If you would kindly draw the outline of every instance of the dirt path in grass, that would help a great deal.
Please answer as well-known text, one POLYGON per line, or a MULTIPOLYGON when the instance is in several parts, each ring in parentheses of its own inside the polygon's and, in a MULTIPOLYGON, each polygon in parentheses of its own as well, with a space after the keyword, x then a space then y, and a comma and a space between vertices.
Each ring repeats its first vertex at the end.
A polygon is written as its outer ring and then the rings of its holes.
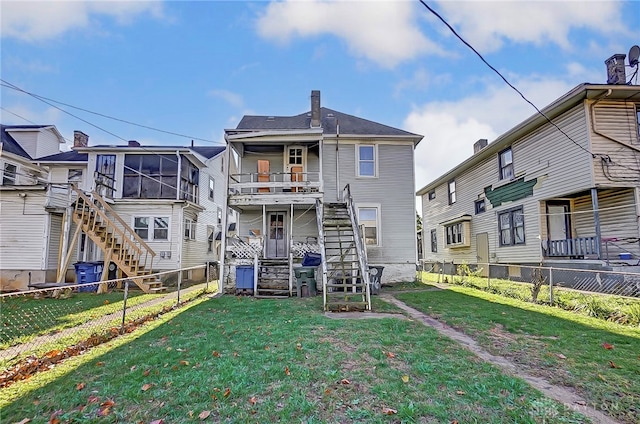
MULTIPOLYGON (((117 311, 86 322, 78 326, 67 328, 52 334, 48 334, 36 337, 23 344, 10 347, 0 352, 3 359, 10 359, 26 353, 30 353, 38 347, 64 338, 86 329, 106 330, 105 324, 111 321, 122 317, 122 311, 117 311)), ((178 292, 174 291, 165 295, 133 306, 127 307, 127 314, 137 310, 156 305, 172 299, 177 299, 178 292)), ((206 283, 202 283, 181 290, 180 294, 183 296, 193 291, 204 289, 206 283)))
POLYGON ((504 357, 493 355, 485 350, 472 338, 413 308, 398 300, 390 294, 380 294, 381 299, 400 308, 413 318, 425 325, 433 328, 443 335, 454 340, 483 360, 500 368, 508 374, 521 378, 548 397, 562 403, 567 407, 586 416, 596 423, 607 424, 619 424, 619 422, 599 411, 589 406, 587 401, 568 388, 554 385, 542 378, 525 373, 515 364, 504 357))

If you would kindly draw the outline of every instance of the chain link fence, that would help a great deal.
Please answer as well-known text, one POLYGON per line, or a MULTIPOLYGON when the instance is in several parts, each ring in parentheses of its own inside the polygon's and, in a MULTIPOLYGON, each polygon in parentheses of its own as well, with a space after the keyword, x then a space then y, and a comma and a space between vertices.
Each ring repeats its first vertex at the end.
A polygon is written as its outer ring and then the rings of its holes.
POLYGON ((451 262, 425 262, 420 265, 419 281, 424 282, 456 284, 475 288, 509 297, 531 302, 548 304, 625 324, 640 325, 640 272, 619 272, 596 269, 583 269, 543 266, 531 266, 508 264, 455 264, 451 262))
POLYGON ((142 323, 197 297, 217 290, 217 270, 209 264, 153 274, 145 277, 145 281, 156 280, 148 286, 156 288, 146 293, 129 277, 98 282, 91 281, 80 284, 57 284, 52 287, 0 295, 0 368, 5 373, 18 363, 43 357, 71 356, 126 332, 130 332, 142 323))

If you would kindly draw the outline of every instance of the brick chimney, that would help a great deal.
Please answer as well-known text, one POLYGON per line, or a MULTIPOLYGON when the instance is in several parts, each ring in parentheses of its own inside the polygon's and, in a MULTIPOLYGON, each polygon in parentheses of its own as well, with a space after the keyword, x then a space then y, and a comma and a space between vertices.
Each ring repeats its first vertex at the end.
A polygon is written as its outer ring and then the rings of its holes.
POLYGON ((75 130, 74 133, 74 139, 73 146, 74 148, 83 147, 88 147, 88 142, 89 136, 82 132, 83 131, 75 130))
POLYGON ((607 67, 607 84, 611 84, 626 85, 626 76, 624 59, 626 58, 626 54, 615 54, 608 59, 604 61, 607 67))
POLYGON ((317 128, 321 126, 320 101, 320 90, 312 90, 311 95, 311 121, 310 126, 313 128, 317 128))
POLYGON ((478 153, 480 151, 489 144, 487 139, 480 139, 473 145, 474 153, 474 154, 478 153))

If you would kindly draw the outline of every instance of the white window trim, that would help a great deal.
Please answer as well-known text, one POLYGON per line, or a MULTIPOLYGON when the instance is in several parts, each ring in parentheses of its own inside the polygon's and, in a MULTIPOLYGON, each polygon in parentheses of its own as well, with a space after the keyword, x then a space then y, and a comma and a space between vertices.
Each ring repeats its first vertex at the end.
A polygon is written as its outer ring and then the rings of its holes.
POLYGON ((184 223, 184 227, 183 236, 185 240, 195 240, 196 238, 196 230, 197 222, 190 218, 185 218, 184 223))
POLYGON ((11 162, 2 162, 0 170, 1 174, 0 183, 0 185, 4 185, 5 173, 5 168, 8 164, 9 165, 15 166, 15 173, 12 178, 8 178, 13 180, 13 184, 9 184, 12 186, 19 185, 19 176, 22 171, 21 167, 19 164, 11 162))
POLYGON ((470 226, 471 222, 471 215, 464 215, 439 224, 443 226, 443 241, 446 248, 467 248, 471 246, 471 230, 470 226), (459 225, 457 224, 461 224, 462 234, 462 242, 450 243, 447 236, 448 228, 454 225, 459 225))
POLYGON ((164 242, 171 241, 171 216, 161 216, 139 215, 134 215, 131 219, 131 228, 135 231, 135 218, 148 218, 149 222, 149 226, 148 231, 149 237, 145 239, 141 237, 143 241, 152 242, 164 242), (154 225, 154 218, 166 218, 168 223, 167 230, 167 239, 160 239, 156 240, 154 237, 155 228, 154 225))
POLYGON ((307 173, 307 156, 308 152, 307 146, 296 144, 293 145, 289 145, 285 146, 283 158, 283 172, 287 173, 290 172, 290 166, 303 166, 303 172, 307 173), (289 149, 296 148, 302 149, 302 164, 297 164, 293 165, 289 164, 289 149))
POLYGON ((356 177, 361 178, 378 178, 378 162, 379 164, 378 155, 378 144, 370 144, 362 143, 360 144, 355 144, 355 153, 356 161, 355 165, 356 171, 356 177), (368 147, 373 147, 374 155, 374 160, 373 158, 374 166, 374 176, 366 175, 360 175, 360 147, 368 147))
MULTIPOLYGON (((376 209, 376 226, 377 244, 365 244, 364 248, 373 247, 382 247, 381 218, 381 205, 378 203, 356 203, 356 212, 358 215, 358 225, 363 226, 359 219, 359 213, 360 209, 376 209)), ((362 234, 362 235, 364 239, 364 234, 362 234)))
POLYGON ((215 201, 215 188, 216 184, 215 179, 211 176, 209 176, 209 182, 207 188, 208 195, 208 199, 212 201, 215 201), (213 187, 212 189, 211 184, 213 181, 213 187), (213 193, 210 192, 213 191, 213 193))

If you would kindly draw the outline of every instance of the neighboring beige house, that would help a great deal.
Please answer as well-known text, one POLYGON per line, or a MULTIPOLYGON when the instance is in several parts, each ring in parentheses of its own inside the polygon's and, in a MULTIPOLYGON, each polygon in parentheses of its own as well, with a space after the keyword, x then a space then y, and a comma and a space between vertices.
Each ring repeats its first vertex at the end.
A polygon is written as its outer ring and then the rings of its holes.
MULTIPOLYGON (((414 174, 414 150, 422 136, 320 106, 320 91, 311 91, 311 110, 295 116, 244 116, 236 128, 225 130, 229 157, 238 157, 238 172, 228 176, 228 206, 239 213, 235 236, 227 238, 225 280, 233 288, 237 265, 258 266, 254 273, 255 283, 247 287, 257 294, 287 296, 293 293, 294 264, 299 263, 306 253, 315 253, 323 257, 320 278, 325 274, 331 287, 332 281, 359 280, 368 278, 368 266, 383 266, 382 282, 411 281, 415 279, 416 237, 414 174)), ((363 287, 350 287, 356 291, 363 287)))
MULTIPOLYGON (((132 140, 125 146, 88 146, 88 136, 76 130, 73 151, 60 152, 59 145, 65 142, 53 126, 3 127, 3 153, 1 158, 3 171, 0 241, 0 269, 2 273, 1 290, 25 289, 33 283, 74 281, 73 263, 80 261, 103 261, 120 272, 115 275, 140 276, 155 272, 215 263, 220 259, 225 183, 224 146, 143 146, 132 140)), ((152 282, 133 278, 145 292, 153 289, 152 282)), ((186 278, 202 278, 202 269, 184 274, 186 278)))
POLYGON ((423 239, 423 255, 426 263, 477 264, 486 273, 487 264, 538 264, 593 268, 620 266, 629 271, 640 262, 640 141, 639 136, 640 86, 617 84, 581 84, 541 110, 547 118, 537 113, 489 143, 482 139, 475 144, 473 156, 416 192, 422 199, 423 239))

